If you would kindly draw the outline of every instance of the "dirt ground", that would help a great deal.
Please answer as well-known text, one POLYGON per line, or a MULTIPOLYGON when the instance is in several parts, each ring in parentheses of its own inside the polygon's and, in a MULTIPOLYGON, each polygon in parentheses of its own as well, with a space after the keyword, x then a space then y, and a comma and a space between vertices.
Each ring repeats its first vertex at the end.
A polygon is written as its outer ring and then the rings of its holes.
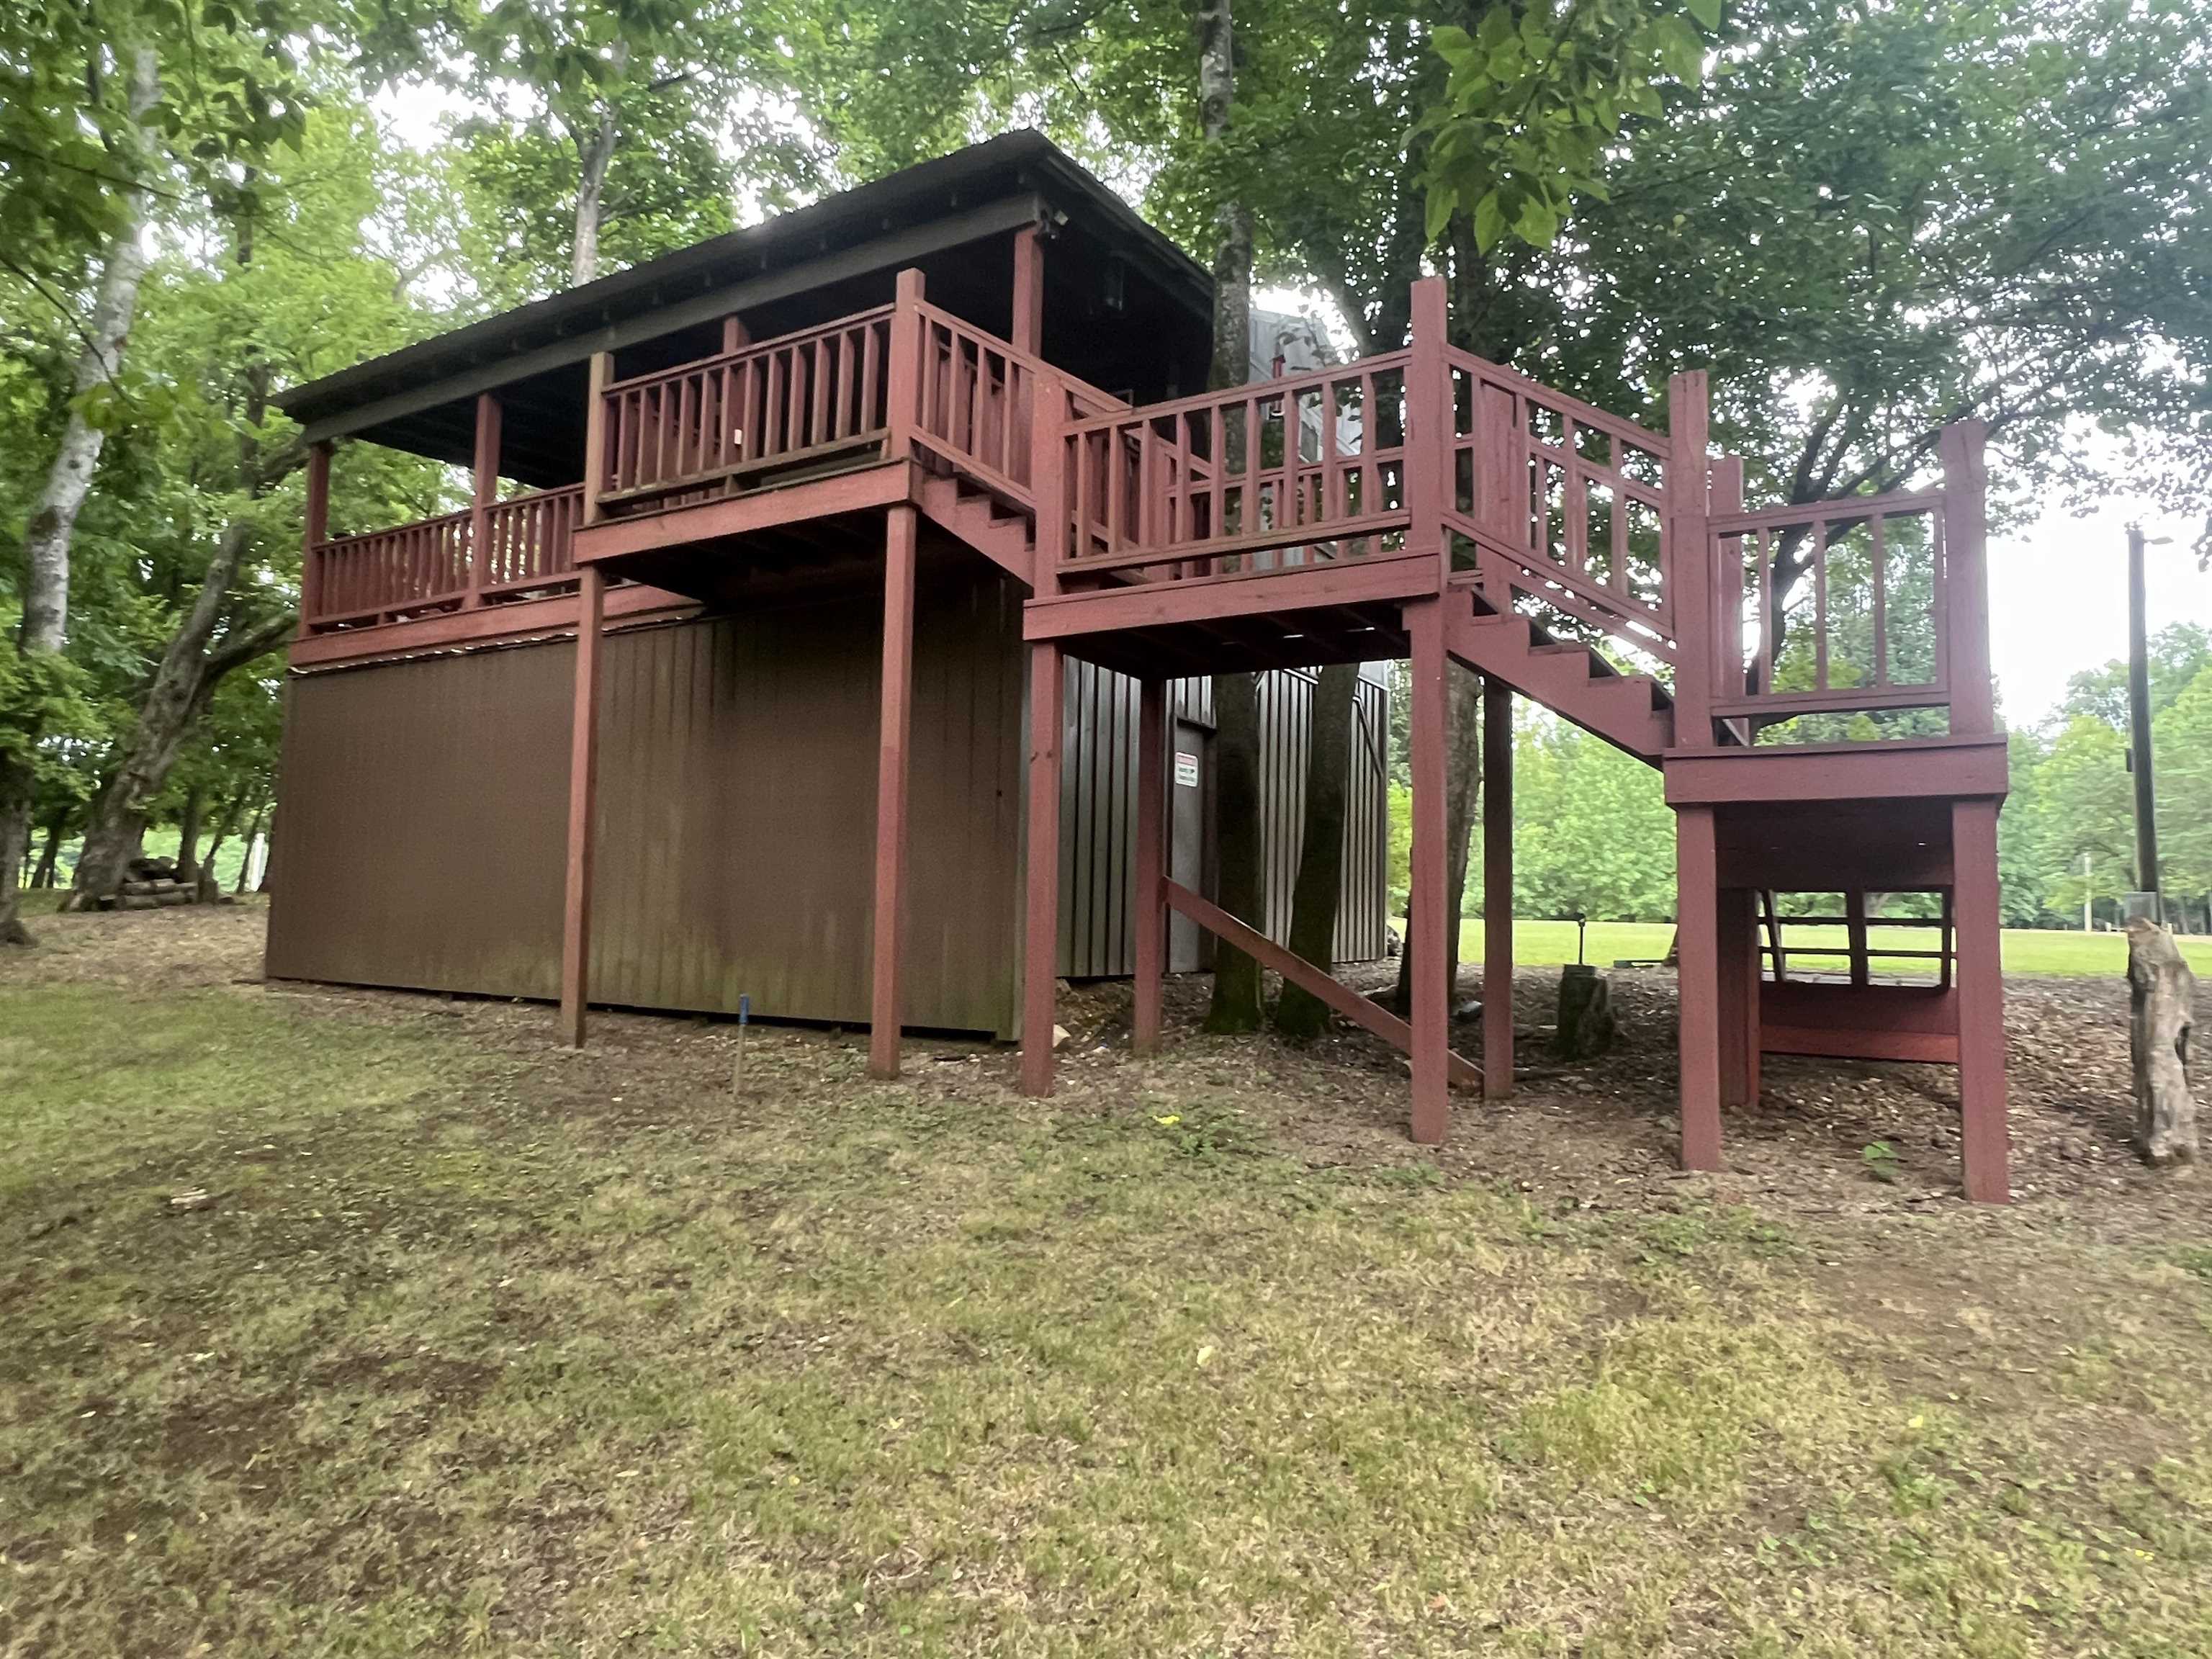
MULTIPOLYGON (((1407 1142, 1406 1061, 1387 1045, 1340 1023, 1320 1042, 1296 1047, 1271 1036, 1213 1038, 1198 1029, 1211 981, 1199 975, 1168 981, 1164 1053, 1149 1064, 1130 1064, 1130 993, 1125 982, 1063 983, 1059 1017, 1068 1030, 1054 1099, 1071 1112, 1121 1108, 1134 1094, 1202 1079, 1318 1165, 1392 1164, 1429 1155, 1455 1178, 1498 1180, 1579 1207, 1634 1206, 1691 1185, 1722 1201, 1756 1200, 1794 1212, 1881 1215, 1956 1200, 1960 1177, 1955 1076, 1948 1067, 1766 1056, 1758 1108, 1729 1112, 1723 1124, 1727 1174, 1693 1177, 1676 1170, 1674 976, 1662 969, 1612 972, 1621 1040, 1603 1059, 1571 1066, 1548 1054, 1557 972, 1546 968, 1516 976, 1516 1092, 1502 1103, 1455 1093, 1450 1141, 1431 1155, 1407 1142), (1880 1141, 1894 1152, 1887 1182, 1871 1176, 1864 1149, 1880 1141)), ((2031 977, 2007 982, 2014 1207, 2041 1221, 2189 1229, 2212 1222, 2212 1173, 2148 1170, 2131 1152, 2127 988, 2122 980, 2031 977)), ((265 994, 344 1005, 380 1018, 453 1017, 520 1045, 550 1032, 544 1006, 263 980, 259 958, 265 910, 252 902, 215 908, 40 920, 42 948, 33 955, 0 955, 0 980, 119 984, 153 994, 203 986, 264 986, 265 994)), ((730 1050, 734 1023, 678 1015, 594 1012, 593 1042, 635 1065, 730 1050)), ((906 1044, 909 1069, 935 1087, 970 1081, 1012 1087, 1018 1056, 1010 1046, 915 1036, 906 1044)), ((798 1025, 758 1025, 754 1043, 865 1047, 865 1031, 798 1025)), ((1480 1056, 1479 1020, 1464 1000, 1452 1036, 1461 1054, 1480 1056)), ((1388 982, 1394 964, 1348 968, 1345 979, 1364 990, 1388 982)), ((2212 984, 2200 990, 2200 1013, 2212 1018, 2212 984)))

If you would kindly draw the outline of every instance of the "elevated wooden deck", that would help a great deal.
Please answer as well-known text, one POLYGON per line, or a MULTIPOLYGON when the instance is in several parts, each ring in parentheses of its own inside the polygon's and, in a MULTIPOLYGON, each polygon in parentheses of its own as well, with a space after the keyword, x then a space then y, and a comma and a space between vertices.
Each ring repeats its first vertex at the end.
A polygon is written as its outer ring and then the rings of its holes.
MULTIPOLYGON (((1704 376, 1674 377, 1665 434, 1613 416, 1451 346, 1441 283, 1418 285, 1408 348, 1296 375, 1133 409, 1018 346, 932 306, 908 271, 892 305, 757 343, 732 332, 717 356, 618 381, 594 362, 585 477, 572 488, 493 501, 483 482, 471 510, 369 535, 325 539, 313 512, 300 664, 569 627, 590 641, 607 623, 691 605, 739 605, 755 585, 811 569, 882 582, 885 605, 873 1063, 896 1072, 907 696, 916 539, 927 523, 1028 586, 1031 842, 1057 836, 1060 659, 1071 654, 1139 678, 1153 769, 1164 764, 1159 690, 1170 677, 1404 657, 1413 659, 1413 915, 1443 927, 1445 662, 1486 678, 1486 1004, 1481 1085, 1492 1095, 1511 1087, 1510 695, 1524 695, 1660 769, 1679 820, 1684 1161, 1718 1165, 1721 1107, 1755 1097, 1761 1036, 1759 896, 1774 890, 1944 894, 1943 995, 1935 1003, 1867 996, 1868 984, 1790 986, 1787 1042, 1876 1057, 1950 1058, 1960 1068, 1969 1194, 2001 1199, 2006 1185, 1994 817, 2006 784, 1988 667, 1979 427, 1946 434, 1941 489, 1744 511, 1740 461, 1708 453, 1704 376)), ((1418 954, 1410 1048, 1416 1139, 1444 1135, 1449 1083, 1475 1075, 1448 1052, 1441 960, 1418 954)), ((1050 1090, 1057 894, 1054 860, 1030 860, 1025 1086, 1050 1090)), ((1159 869, 1164 781, 1146 777, 1139 807, 1137 1044, 1156 1038, 1167 889, 1159 869)), ((581 1038, 594 649, 580 652, 567 1023, 581 1038)))

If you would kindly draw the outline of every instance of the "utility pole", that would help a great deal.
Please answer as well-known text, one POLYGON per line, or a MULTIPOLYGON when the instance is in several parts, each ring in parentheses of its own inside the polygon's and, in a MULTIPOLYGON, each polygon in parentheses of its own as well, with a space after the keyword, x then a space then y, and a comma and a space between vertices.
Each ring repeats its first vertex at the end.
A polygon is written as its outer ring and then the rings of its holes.
POLYGON ((2147 539, 2140 524, 2127 526, 2129 553, 2129 594, 2130 629, 2129 696, 2130 738, 2130 769, 2133 775, 2138 891, 2152 897, 2152 921, 2163 922, 2156 835, 2148 663, 2145 556, 2147 539))

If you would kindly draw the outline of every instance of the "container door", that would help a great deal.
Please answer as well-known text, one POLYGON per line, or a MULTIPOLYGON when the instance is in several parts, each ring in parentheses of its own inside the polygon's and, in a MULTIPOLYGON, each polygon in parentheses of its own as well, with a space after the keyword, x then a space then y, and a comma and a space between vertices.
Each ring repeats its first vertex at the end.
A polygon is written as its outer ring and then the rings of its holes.
MULTIPOLYGON (((1211 731, 1179 720, 1174 723, 1169 781, 1170 797, 1168 866, 1169 878, 1211 899, 1213 876, 1206 860, 1212 797, 1211 731)), ((1167 967, 1170 973, 1196 972, 1211 963, 1211 938, 1180 912, 1170 911, 1167 967)))

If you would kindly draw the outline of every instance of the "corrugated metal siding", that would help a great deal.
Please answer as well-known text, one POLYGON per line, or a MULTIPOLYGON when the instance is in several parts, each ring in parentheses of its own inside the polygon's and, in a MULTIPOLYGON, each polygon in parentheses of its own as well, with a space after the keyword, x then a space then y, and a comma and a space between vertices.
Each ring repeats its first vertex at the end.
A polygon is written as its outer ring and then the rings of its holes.
MULTIPOLYGON (((859 1022, 866 1018, 880 611, 872 592, 850 591, 768 610, 611 635, 605 654, 592 978, 595 1001, 731 1012, 744 994, 763 1014, 859 1022)), ((533 997, 556 995, 573 642, 556 642, 313 674, 290 681, 269 969, 278 976, 533 997)), ((1002 577, 932 563, 917 613, 907 957, 908 1024, 1010 1033, 1018 1021, 1023 661, 1018 590, 1002 577)), ((1064 738, 1061 973, 1085 977, 1132 970, 1136 684, 1121 675, 1070 664, 1064 738)), ((1382 954, 1388 726, 1382 687, 1362 682, 1338 959, 1364 961, 1382 954)), ((1264 677, 1269 933, 1285 938, 1298 853, 1310 675, 1264 677)), ((1212 725, 1211 682, 1176 683, 1177 718, 1212 725)))
MULTIPOLYGON (((867 1013, 880 606, 866 592, 610 636, 605 653, 592 973, 595 1001, 731 1012, 744 994, 762 1014, 860 1022, 867 1013)), ((301 677, 292 683, 269 971, 286 976, 541 997, 556 994, 573 641, 301 677)), ((1018 591, 994 573, 964 582, 938 572, 921 585, 916 635, 905 1016, 909 1024, 1008 1032, 1015 1026, 1021 702, 1018 591)))
MULTIPOLYGON (((1133 678, 1073 660, 1066 666, 1063 736, 1060 972, 1074 977, 1109 977, 1133 970, 1133 918, 1128 900, 1133 881, 1134 783, 1138 689, 1133 678)), ((1376 680, 1363 676, 1354 708, 1354 752, 1346 812, 1345 859, 1335 951, 1338 962, 1366 962, 1383 956, 1387 878, 1387 691, 1376 680)), ((1304 827, 1304 795, 1315 675, 1307 671, 1283 671, 1261 676, 1262 826, 1267 899, 1264 930, 1279 943, 1286 941, 1304 827)), ((1212 725, 1211 681, 1198 679, 1175 683, 1176 717, 1212 725)))

